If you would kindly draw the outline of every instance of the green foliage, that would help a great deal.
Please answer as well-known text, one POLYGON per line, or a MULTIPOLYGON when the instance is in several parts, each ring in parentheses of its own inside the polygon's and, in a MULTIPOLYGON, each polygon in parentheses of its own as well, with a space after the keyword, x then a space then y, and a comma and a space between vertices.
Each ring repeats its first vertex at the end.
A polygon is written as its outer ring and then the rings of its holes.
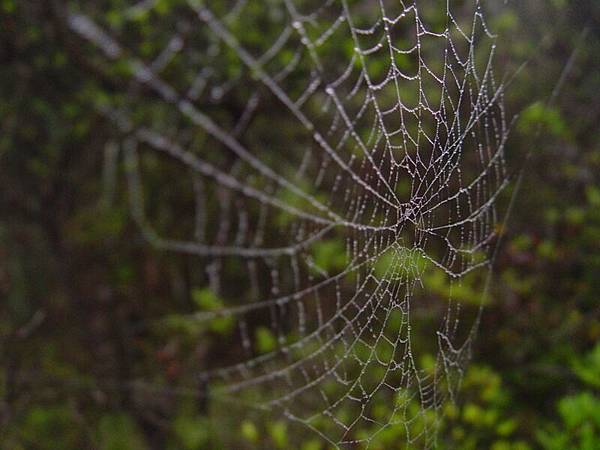
MULTIPOLYGON (((573 395, 568 395, 560 399, 557 404, 557 409, 560 421, 559 423, 551 423, 537 431, 537 439, 545 450, 556 450, 570 448, 575 448, 583 450, 592 450, 600 447, 600 397, 594 392, 585 390, 573 395)), ((588 353, 580 357, 575 357, 572 364, 575 374, 590 388, 599 389, 600 371, 600 344, 598 344, 588 353)))
POLYGON ((257 327, 255 334, 256 342, 256 347, 259 353, 268 353, 274 351, 277 347, 277 340, 269 328, 262 326, 257 327))
MULTIPOLYGON (((26 443, 34 443, 38 448, 50 450, 60 448, 75 449, 78 444, 80 436, 80 430, 73 426, 75 419, 74 411, 66 405, 41 405, 31 407, 19 428, 19 434, 26 443)), ((15 443, 15 447, 16 447, 20 444, 15 443)))
POLYGON ((573 370, 578 377, 586 384, 594 388, 600 388, 600 344, 597 344, 592 351, 581 358, 575 358, 572 364, 573 370))
POLYGON ((597 449, 600 445, 600 398, 588 392, 584 392, 561 399, 558 405, 558 409, 562 423, 559 425, 553 424, 537 432, 537 439, 545 450, 560 450, 568 448, 575 448, 583 450, 590 450, 597 449))
POLYGON ((248 420, 244 420, 241 425, 241 433, 245 440, 252 444, 256 444, 259 439, 259 432, 256 427, 254 423, 248 420))
POLYGON ((312 247, 312 254, 314 262, 318 268, 323 270, 328 273, 332 274, 344 269, 348 263, 346 251, 343 239, 332 239, 317 242, 312 247))
POLYGON ((146 446, 140 433, 134 421, 130 416, 122 414, 113 414, 104 416, 99 420, 98 429, 98 433, 99 449, 104 450, 144 450, 146 446))
POLYGON ((410 249, 398 246, 394 246, 379 257, 375 264, 374 271, 376 276, 389 278, 399 280, 404 280, 413 281, 422 277, 426 269, 430 267, 430 263, 425 257, 422 250, 418 248, 414 248, 410 249))
POLYGON ((510 408, 511 404, 510 394, 498 373, 488 367, 473 365, 466 372, 462 387, 464 394, 461 404, 448 403, 444 408, 444 417, 441 427, 443 431, 442 436, 447 436, 447 440, 441 448, 449 448, 473 449, 486 448, 515 450, 520 449, 526 450, 532 448, 518 436, 523 431, 522 422, 519 418, 514 416, 510 408))
POLYGON ((205 416, 199 416, 191 414, 189 412, 178 416, 173 420, 173 430, 177 440, 180 444, 180 448, 183 450, 200 450, 205 449, 208 447, 210 440, 210 433, 209 435, 210 424, 205 416))
POLYGON ((218 296, 209 288, 203 288, 201 289, 192 289, 190 295, 195 307, 199 313, 206 312, 214 312, 216 316, 208 320, 201 320, 197 318, 195 314, 171 314, 167 316, 165 320, 160 321, 160 324, 166 326, 172 330, 196 338, 208 329, 215 334, 225 336, 230 334, 235 325, 235 317, 225 315, 219 316, 218 312, 225 307, 223 299, 218 296))
MULTIPOLYGON (((140 373, 166 393, 179 382, 199 392, 198 367, 226 365, 230 356, 220 351, 222 341, 235 333, 235 319, 217 314, 246 287, 232 285, 220 296, 207 287, 205 274, 195 270, 191 260, 149 250, 131 218, 120 155, 114 181, 115 194, 108 202, 99 179, 106 136, 115 136, 115 125, 98 112, 110 106, 130 110, 133 118, 176 133, 186 119, 176 118, 153 99, 137 107, 127 103, 114 86, 129 86, 142 99, 144 87, 132 82, 132 65, 123 59, 106 65, 89 46, 73 37, 54 7, 76 2, 24 2, 0 0, 0 117, 0 186, 0 382, 0 449, 96 449, 105 450, 159 448, 197 450, 229 448, 325 450, 326 446, 313 434, 281 421, 269 422, 226 409, 216 422, 206 420, 214 406, 194 397, 190 407, 180 408, 181 398, 128 388, 140 373), (23 332, 38 310, 45 319, 28 333, 23 332), (197 320, 202 313, 215 313, 209 321, 197 320)), ((518 169, 531 148, 544 150, 532 153, 495 268, 490 303, 484 312, 474 354, 477 363, 468 367, 456 402, 443 403, 438 420, 404 389, 376 401, 368 412, 379 420, 412 418, 411 425, 380 428, 366 424, 355 430, 356 437, 374 436, 370 450, 417 449, 421 443, 406 445, 407 435, 416 436, 426 427, 438 426, 438 449, 555 450, 600 448, 600 318, 597 305, 600 288, 600 143, 597 131, 599 38, 595 30, 589 33, 551 106, 545 100, 560 77, 583 25, 578 16, 592 17, 599 12, 596 2, 526 1, 494 17, 489 27, 499 34, 497 49, 517 56, 519 62, 533 54, 536 62, 525 67, 505 91, 510 112, 521 111, 506 149, 518 169), (551 47, 540 52, 539 42, 551 47)), ((478 311, 483 280, 468 276, 456 284, 417 249, 397 247, 383 254, 372 266, 377 277, 424 284, 429 296, 460 301, 462 317, 478 311)), ((98 5, 98 21, 114 27, 128 50, 150 60, 164 48, 181 16, 182 0, 158 0, 124 20, 125 1, 113 0, 98 5)), ((190 229, 186 188, 163 158, 144 159, 144 174, 149 187, 148 210, 160 225, 182 236, 190 229), (159 209, 157 198, 173 200, 173 210, 159 209)), ((283 2, 251 2, 244 20, 228 24, 253 52, 272 45, 284 19, 283 2), (259 20, 267 10, 270 26, 259 20)), ((261 145, 268 141, 275 149, 266 163, 293 181, 285 151, 290 145, 308 146, 275 103, 261 105, 278 117, 277 126, 287 130, 285 143, 272 138, 273 116, 261 113, 249 138, 261 145)), ((311 246, 311 256, 317 268, 331 274, 347 268, 346 236, 332 235, 311 246)), ((236 52, 223 48, 216 71, 223 80, 259 76, 258 67, 245 74, 236 52)), ((257 355, 278 350, 279 338, 261 321, 250 325, 249 336, 257 355)), ((325 63, 337 67, 355 53, 354 42, 332 36, 325 63)), ((191 84, 182 60, 191 58, 186 54, 173 58, 165 72, 170 81, 185 90, 191 84)), ((280 203, 319 215, 316 207, 286 188, 273 192, 280 203)), ((224 107, 209 105, 220 124, 240 116, 239 106, 247 92, 224 107)), ((280 212, 266 234, 275 240, 296 223, 294 214, 280 212)), ((423 19, 433 30, 444 31, 447 16, 440 9, 423 4, 423 19)), ((376 81, 389 71, 389 60, 370 56, 365 61, 367 73, 376 81)), ((419 62, 410 55, 397 54, 396 65, 405 75, 415 72, 419 62)), ((424 343, 440 325, 410 329, 412 343, 424 343)), ((316 187, 297 179, 297 187, 326 206, 329 201, 316 187)), ((400 83, 404 103, 416 103, 419 90, 415 84, 400 83)), ((435 373, 437 359, 418 351, 419 370, 435 373)), ((281 69, 295 57, 292 50, 279 51, 270 63, 281 69)), ((411 182, 402 178, 394 188, 404 201, 410 200, 411 182)), ((382 362, 393 358, 390 344, 381 343, 373 349, 382 362)), ((390 314, 388 326, 394 331, 404 326, 401 314, 390 314)), ((196 148, 208 141, 205 132, 188 137, 196 148)), ((354 354, 366 360, 372 349, 359 343, 354 354)), ((367 6, 356 24, 370 26, 370 12, 367 6)), ((225 15, 230 3, 215 1, 210 5, 225 15)), ((322 348, 316 339, 302 348, 308 354, 322 348)), ((305 105, 309 115, 320 113, 320 101, 305 105)), ((225 162, 225 152, 204 152, 215 161, 225 162)), ((372 130, 363 126, 356 131, 366 141, 372 130)), ((380 379, 381 373, 374 369, 364 384, 380 379)), ((392 102, 397 93, 385 91, 379 97, 392 102)), ((322 386, 327 395, 336 394, 334 383, 322 386)), ((356 411, 346 407, 338 416, 350 418, 356 411)), ((399 49, 411 46, 398 32, 399 49)), ((260 190, 267 188, 249 176, 249 183, 260 190)), ((295 99, 302 87, 293 86, 288 93, 295 99)), ((226 262, 231 273, 246 269, 226 262)), ((308 29, 311 40, 324 30, 308 29)), ((501 73, 516 73, 509 64, 501 73)), ((205 36, 193 45, 206 46, 205 36)), ((425 305, 435 311, 439 301, 425 305)), ((497 54, 502 63, 512 58, 497 54)))
POLYGON ((289 444, 288 440, 287 429, 285 422, 280 421, 276 421, 269 425, 269 434, 272 441, 276 449, 284 449, 289 448, 289 444))
MULTIPOLYGON (((191 293, 192 299, 200 311, 218 311, 225 307, 224 301, 219 297, 209 288, 202 289, 193 289, 191 293)), ((216 317, 210 320, 209 327, 214 333, 225 335, 230 333, 235 323, 235 319, 230 316, 224 316, 220 317, 216 317)))
POLYGON ((561 116, 560 111, 554 108, 543 105, 541 102, 535 102, 523 111, 519 119, 518 127, 521 132, 525 134, 532 135, 537 131, 548 132, 558 137, 568 137, 569 130, 567 124, 561 116))

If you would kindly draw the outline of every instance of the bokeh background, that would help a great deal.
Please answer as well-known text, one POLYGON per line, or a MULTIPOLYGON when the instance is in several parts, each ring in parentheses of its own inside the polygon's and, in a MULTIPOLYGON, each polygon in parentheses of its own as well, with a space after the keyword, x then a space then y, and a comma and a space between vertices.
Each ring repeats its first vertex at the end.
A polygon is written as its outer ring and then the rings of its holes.
MULTIPOLYGON (((66 24, 66 3, 60 1, 0 0, 0 328, 0 449, 199 449, 242 448, 316 450, 324 447, 314 436, 294 433, 283 419, 265 421, 252 416, 233 418, 221 409, 209 417, 201 396, 175 391, 175 380, 192 376, 185 361, 198 349, 193 330, 186 334, 185 314, 202 307, 203 292, 194 283, 195 260, 158 251, 143 240, 122 187, 119 175, 106 170, 114 124, 99 112, 98 105, 117 92, 123 76, 118 67, 107 70, 66 24), (175 327, 153 333, 139 325, 168 311, 182 312, 175 327), (139 373, 163 388, 143 390, 129 382, 139 373)), ((459 398, 444 406, 438 432, 438 448, 511 450, 540 449, 600 449, 600 50, 600 6, 597 1, 527 0, 491 3, 487 20, 498 37, 497 67, 510 76, 505 101, 512 128, 506 151, 514 178, 511 188, 519 187, 503 236, 471 361, 464 374, 459 398)), ((403 428, 381 435, 370 447, 376 449, 406 448, 403 428)), ((177 14, 174 2, 160 0, 156 14, 177 14)), ((480 291, 471 298, 463 298, 466 310, 479 308, 480 291)), ((118 1, 110 1, 106 21, 124 6, 118 1)), ((257 337, 267 348, 274 338, 266 332, 257 337)), ((216 348, 222 336, 215 332, 207 346, 216 348)), ((146 44, 160 48, 165 44, 155 39, 146 44)), ((233 62, 223 59, 223 71, 233 62)), ((158 166, 156 172, 172 169, 158 166)))

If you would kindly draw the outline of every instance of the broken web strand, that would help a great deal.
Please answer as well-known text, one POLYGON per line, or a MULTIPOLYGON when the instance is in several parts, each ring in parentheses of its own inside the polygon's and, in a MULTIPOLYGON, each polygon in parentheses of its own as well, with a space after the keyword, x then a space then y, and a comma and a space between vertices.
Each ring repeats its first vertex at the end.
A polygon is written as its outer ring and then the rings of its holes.
MULTIPOLYGON (((211 38, 203 63, 187 88, 177 88, 160 75, 188 49, 179 31, 150 62, 121 46, 113 32, 98 25, 85 11, 70 15, 71 29, 98 46, 109 59, 128 62, 133 78, 160 97, 165 108, 190 120, 184 129, 159 129, 153 123, 137 123, 129 117, 142 100, 136 94, 126 108, 108 112, 137 143, 128 149, 132 210, 149 240, 162 249, 205 257, 208 288, 228 301, 226 259, 242 260, 249 272, 249 293, 240 303, 194 315, 200 323, 231 316, 237 322, 245 359, 229 366, 207 370, 201 377, 220 382, 214 397, 269 386, 272 398, 261 403, 310 428, 336 447, 368 444, 391 425, 404 425, 407 443, 434 446, 436 421, 425 418, 432 410, 435 414, 454 388, 448 380, 459 378, 472 334, 459 338, 460 300, 449 298, 445 319, 437 332, 439 347, 434 373, 421 370, 411 345, 411 299, 428 288, 422 265, 447 277, 451 286, 459 287, 468 274, 487 269, 497 221, 494 204, 506 185, 503 151, 507 133, 502 102, 502 87, 496 85, 492 71, 493 43, 482 70, 475 65, 476 40, 482 36, 493 39, 483 20, 481 6, 474 1, 471 31, 465 32, 444 1, 446 29, 430 32, 423 21, 420 3, 379 1, 376 16, 364 26, 359 2, 280 2, 282 32, 261 52, 246 50, 243 37, 230 29, 243 20, 249 5, 239 0, 222 18, 206 4, 191 1, 188 5, 211 38), (145 215, 142 168, 134 161, 150 151, 165 153, 194 175, 196 207, 194 239, 187 241, 162 237, 145 215), (264 101, 278 101, 307 138, 305 146, 292 150, 289 163, 296 169, 285 172, 275 165, 266 144, 246 143, 254 117, 266 114, 259 106, 264 101), (250 79, 255 87, 235 123, 220 122, 206 106, 217 105, 250 79), (277 340, 277 347, 258 357, 248 330, 256 326, 246 317, 263 311, 277 340), (351 40, 354 48, 347 64, 334 74, 319 53, 341 33, 351 40), (219 81, 219 56, 233 52, 250 77, 237 74, 219 81), (378 395, 386 399, 400 398, 385 419, 374 417, 372 404, 378 395), (346 258, 331 268, 318 254, 325 243, 346 258), (204 149, 191 146, 187 137, 194 128, 202 129, 211 142, 204 149), (235 153, 235 161, 227 166, 211 160, 210 147, 235 153), (413 75, 400 69, 396 54, 414 58, 418 68, 413 75), (378 80, 370 64, 386 51, 389 62, 378 80), (291 58, 275 71, 268 64, 290 47, 291 58), (213 197, 221 201, 219 214, 201 211, 213 197), (291 321, 299 337, 289 344, 283 324, 291 321), (427 65, 433 52, 443 62, 441 75, 427 65), (384 341, 394 350, 385 360, 378 359, 377 350, 384 341), (425 81, 439 84, 439 105, 429 98, 433 89, 425 81), (412 35, 415 44, 399 49, 402 33, 412 35), (396 187, 408 179, 410 186, 402 201, 396 187), (386 329, 395 311, 400 311, 400 320, 391 331, 386 329), (430 39, 443 42, 438 53, 427 47, 430 39), (277 213, 283 214, 285 224, 273 233, 277 213), (408 409, 415 400, 421 407, 415 414, 408 409), (404 99, 417 92, 413 106, 404 99), (472 157, 478 158, 479 170, 474 172, 472 157)), ((158 3, 147 1, 133 5, 125 15, 149 14, 158 3)))

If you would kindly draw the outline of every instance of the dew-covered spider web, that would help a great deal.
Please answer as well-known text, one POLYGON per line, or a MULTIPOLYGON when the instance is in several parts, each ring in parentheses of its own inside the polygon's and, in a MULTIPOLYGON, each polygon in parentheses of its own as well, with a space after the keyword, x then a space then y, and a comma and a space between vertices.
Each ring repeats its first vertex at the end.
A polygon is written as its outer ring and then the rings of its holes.
POLYGON ((403 442, 390 443, 415 448, 434 448, 439 412, 457 390, 478 322, 479 308, 500 227, 495 202, 507 184, 503 150, 507 135, 502 85, 495 80, 492 65, 496 39, 485 23, 483 6, 477 1, 327 0, 145 0, 140 2, 100 1, 69 7, 69 26, 94 56, 94 62, 121 82, 98 106, 112 121, 126 171, 131 213, 147 240, 160 251, 193 259, 198 310, 191 317, 200 342, 210 342, 210 349, 194 358, 193 372, 210 403, 223 402, 285 419, 314 431, 320 440, 335 448, 365 448, 392 429, 400 429, 403 442), (414 334, 432 336, 429 343, 415 339, 414 334))

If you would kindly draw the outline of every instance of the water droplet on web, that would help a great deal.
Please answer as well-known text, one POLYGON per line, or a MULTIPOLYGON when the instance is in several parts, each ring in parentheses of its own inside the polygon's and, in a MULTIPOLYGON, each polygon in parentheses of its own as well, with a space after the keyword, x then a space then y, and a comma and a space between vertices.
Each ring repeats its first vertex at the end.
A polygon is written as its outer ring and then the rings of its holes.
POLYGON ((213 100, 219 100, 223 97, 224 93, 224 92, 223 88, 219 86, 220 87, 216 87, 212 88, 211 92, 211 96, 213 100))

